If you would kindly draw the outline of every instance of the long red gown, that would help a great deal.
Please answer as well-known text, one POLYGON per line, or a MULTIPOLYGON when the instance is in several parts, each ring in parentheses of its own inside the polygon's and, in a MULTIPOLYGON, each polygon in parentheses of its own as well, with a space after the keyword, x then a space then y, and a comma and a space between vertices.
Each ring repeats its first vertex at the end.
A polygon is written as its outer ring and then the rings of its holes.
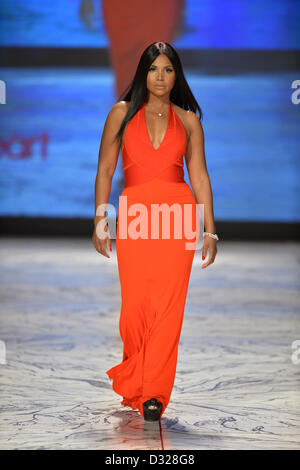
POLYGON ((125 181, 125 186, 119 199, 116 247, 122 300, 119 324, 120 335, 123 343, 123 361, 105 372, 113 380, 112 389, 123 398, 122 405, 137 409, 143 415, 142 402, 154 397, 163 403, 161 417, 169 402, 175 378, 179 342, 191 269, 199 233, 199 224, 197 204, 191 189, 184 179, 183 160, 187 144, 187 135, 182 122, 170 101, 167 130, 160 146, 156 149, 152 146, 146 122, 145 101, 129 122, 125 130, 122 153, 125 181), (181 222, 170 210, 170 237, 164 232, 160 221, 158 238, 151 236, 151 203, 170 207, 174 204, 184 212, 184 204, 191 208, 190 218, 183 215, 181 222), (136 238, 128 236, 130 223, 144 212, 146 207, 147 215, 136 229, 145 228, 144 222, 148 223, 147 238, 136 238), (142 211, 130 212, 130 206, 138 203, 143 205, 142 211), (196 234, 192 239, 189 231, 183 230, 186 223, 190 223, 190 229, 196 234), (175 233, 178 228, 182 228, 181 239, 175 233))

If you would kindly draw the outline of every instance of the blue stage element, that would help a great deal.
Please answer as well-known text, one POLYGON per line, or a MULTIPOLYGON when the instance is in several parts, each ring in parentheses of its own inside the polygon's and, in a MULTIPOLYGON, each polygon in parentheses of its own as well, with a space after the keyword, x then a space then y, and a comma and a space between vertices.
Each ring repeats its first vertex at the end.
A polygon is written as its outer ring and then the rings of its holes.
MULTIPOLYGON (((110 69, 74 69, 39 69, 1 69, 1 79, 7 82, 7 104, 0 106, 0 182, 1 192, 0 215, 27 216, 94 217, 94 187, 100 142, 105 119, 114 101, 113 75, 110 69)), ((299 105, 293 104, 291 84, 297 78, 294 73, 251 74, 239 76, 201 76, 201 72, 186 70, 186 77, 204 113, 203 127, 205 131, 207 164, 213 188, 215 218, 225 220, 292 222, 300 220, 299 194, 299 105)), ((124 184, 120 154, 113 182, 110 201, 117 209, 119 197, 124 184)))
MULTIPOLYGON (((174 43, 174 48, 187 49, 212 48, 245 49, 300 49, 300 9, 298 0, 211 0, 207 1, 187 0, 185 5, 183 34, 174 43)), ((104 25, 101 10, 101 0, 94 0, 95 20, 92 29, 88 29, 79 18, 80 0, 50 0, 46 1, 34 0, 1 0, 0 41, 2 45, 10 46, 77 47, 109 47, 104 25)))

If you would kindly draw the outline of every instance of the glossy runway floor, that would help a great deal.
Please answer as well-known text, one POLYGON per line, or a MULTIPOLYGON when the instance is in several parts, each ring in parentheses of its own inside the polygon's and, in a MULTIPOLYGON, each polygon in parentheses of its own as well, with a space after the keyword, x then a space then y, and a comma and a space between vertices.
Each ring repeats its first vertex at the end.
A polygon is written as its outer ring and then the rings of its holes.
POLYGON ((7 449, 228 449, 295 449, 300 447, 300 355, 293 347, 300 349, 299 245, 295 243, 256 243, 218 242, 218 254, 214 264, 202 271, 201 251, 195 253, 180 342, 176 377, 171 400, 160 423, 146 423, 138 412, 119 405, 122 398, 113 391, 105 371, 122 360, 122 345, 119 335, 120 292, 114 243, 110 260, 95 252, 91 240, 74 239, 1 238, 1 257, 1 420, 0 449, 7 449))

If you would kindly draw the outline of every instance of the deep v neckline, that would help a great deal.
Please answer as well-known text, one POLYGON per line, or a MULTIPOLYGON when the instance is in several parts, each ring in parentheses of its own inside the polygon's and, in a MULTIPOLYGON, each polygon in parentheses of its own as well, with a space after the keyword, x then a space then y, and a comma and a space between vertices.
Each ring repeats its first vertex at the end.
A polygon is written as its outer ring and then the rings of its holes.
POLYGON ((154 147, 150 138, 150 136, 147 125, 146 120, 145 110, 146 106, 146 102, 144 102, 143 111, 143 120, 145 127, 146 132, 148 139, 149 142, 153 150, 156 152, 160 149, 166 139, 168 131, 170 126, 171 116, 170 116, 172 109, 171 101, 169 101, 169 105, 168 120, 167 127, 161 143, 158 148, 154 148, 154 147))

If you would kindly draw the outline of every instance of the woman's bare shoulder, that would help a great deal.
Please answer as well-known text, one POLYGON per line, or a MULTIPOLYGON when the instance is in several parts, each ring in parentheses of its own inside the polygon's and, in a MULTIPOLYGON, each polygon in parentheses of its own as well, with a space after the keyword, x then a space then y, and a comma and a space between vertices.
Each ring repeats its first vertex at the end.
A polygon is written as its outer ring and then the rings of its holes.
POLYGON ((130 103, 130 102, 123 101, 119 101, 112 106, 107 116, 106 122, 106 126, 110 128, 111 128, 114 132, 115 128, 119 128, 124 118, 127 113, 130 103))
POLYGON ((129 108, 130 104, 130 102, 124 101, 119 101, 113 105, 110 111, 111 114, 119 115, 123 115, 123 117, 125 116, 129 108))
POLYGON ((181 120, 182 123, 186 131, 188 139, 190 137, 191 131, 190 112, 189 110, 186 110, 175 104, 173 104, 173 107, 176 113, 181 120))

